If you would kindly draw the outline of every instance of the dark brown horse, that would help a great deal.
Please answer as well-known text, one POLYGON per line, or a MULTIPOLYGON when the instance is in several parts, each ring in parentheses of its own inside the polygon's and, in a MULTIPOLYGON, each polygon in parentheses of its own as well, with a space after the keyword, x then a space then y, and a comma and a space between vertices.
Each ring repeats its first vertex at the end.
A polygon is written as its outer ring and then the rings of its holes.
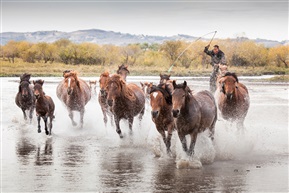
POLYGON ((247 87, 238 81, 238 78, 235 73, 227 72, 226 71, 225 75, 218 79, 218 85, 217 89, 216 94, 215 94, 219 109, 223 118, 226 120, 233 121, 237 121, 237 128, 240 129, 244 129, 244 121, 248 111, 250 104, 250 100, 248 91, 247 87))
POLYGON ((120 127, 119 123, 121 119, 128 119, 130 132, 132 132, 132 127, 135 115, 136 117, 138 114, 141 121, 145 108, 145 97, 143 91, 137 85, 133 84, 127 84, 121 77, 121 76, 116 74, 111 76, 108 82, 107 87, 107 102, 110 107, 112 107, 112 111, 113 113, 116 126, 116 130, 120 137, 123 137, 120 127))
POLYGON ((27 116, 26 113, 27 109, 29 111, 29 115, 30 123, 31 123, 33 116, 33 112, 35 108, 35 98, 33 92, 33 85, 30 84, 30 74, 24 73, 24 74, 20 76, 20 83, 18 88, 18 92, 15 98, 15 102, 18 107, 21 108, 22 111, 24 116, 24 119, 27 120, 27 116))
POLYGON ((150 102, 152 111, 151 112, 152 119, 155 124, 158 131, 162 136, 167 149, 167 152, 169 155, 170 151, 172 133, 174 128, 174 120, 171 112, 172 110, 172 96, 169 89, 167 85, 163 84, 161 84, 157 86, 153 86, 151 89, 150 96, 150 102), (167 137, 165 131, 167 131, 168 132, 167 137))
POLYGON ((187 84, 185 80, 183 84, 179 84, 177 85, 175 81, 173 82, 174 90, 172 96, 173 107, 172 111, 179 137, 182 144, 183 149, 190 157, 194 152, 194 148, 196 141, 198 133, 202 132, 209 128, 210 132, 210 136, 213 141, 214 130, 217 117, 217 109, 213 95, 208 91, 201 91, 197 93, 193 94, 187 84), (189 134, 191 137, 191 142, 188 150, 185 136, 189 134))
POLYGON ((170 80, 170 76, 172 75, 168 74, 164 74, 160 73, 160 84, 165 83, 169 80, 170 80))
POLYGON ((73 118, 73 111, 79 111, 80 113, 80 126, 82 129, 83 125, 83 119, 85 110, 85 106, 91 98, 91 92, 89 87, 87 83, 83 80, 79 78, 78 77, 76 72, 75 71, 71 71, 67 70, 69 71, 64 71, 64 80, 61 81, 57 87, 57 96, 66 106, 68 110, 70 119, 71 119, 73 126, 77 125, 73 118))
POLYGON ((54 117, 54 114, 55 106, 53 101, 52 98, 44 94, 43 88, 44 80, 36 80, 38 81, 33 81, 34 87, 34 93, 36 100, 35 107, 36 105, 36 112, 38 124, 38 133, 41 133, 40 119, 42 118, 44 121, 45 125, 45 129, 46 135, 51 135, 52 126, 52 122, 54 117), (49 124, 47 127, 47 123, 49 117, 49 124), (48 132, 48 128, 49 126, 49 130, 48 132))
POLYGON ((121 64, 123 65, 119 66, 118 67, 117 74, 118 74, 122 77, 125 82, 126 80, 127 75, 131 72, 128 70, 128 65, 121 64))
POLYGON ((98 100, 101 107, 101 109, 103 113, 103 119, 106 126, 108 121, 107 116, 108 114, 110 116, 112 125, 113 125, 113 117, 111 111, 111 107, 108 106, 107 101, 107 94, 106 89, 109 78, 110 78, 109 74, 110 73, 106 71, 100 75, 99 81, 100 91, 98 95, 98 100))

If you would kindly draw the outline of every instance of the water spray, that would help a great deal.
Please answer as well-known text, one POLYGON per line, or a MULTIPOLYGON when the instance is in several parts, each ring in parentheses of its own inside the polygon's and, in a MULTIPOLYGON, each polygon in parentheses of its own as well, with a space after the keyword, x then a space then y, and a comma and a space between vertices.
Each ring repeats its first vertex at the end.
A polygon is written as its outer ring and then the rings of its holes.
POLYGON ((210 32, 201 36, 194 41, 181 52, 176 59, 172 64, 169 69, 168 72, 169 73, 170 73, 175 63, 185 52, 185 51, 189 49, 190 46, 191 48, 191 45, 199 40, 205 36, 209 35, 210 34, 214 33, 214 34, 209 43, 209 45, 210 45, 215 36, 217 32, 218 31, 214 31, 210 32))

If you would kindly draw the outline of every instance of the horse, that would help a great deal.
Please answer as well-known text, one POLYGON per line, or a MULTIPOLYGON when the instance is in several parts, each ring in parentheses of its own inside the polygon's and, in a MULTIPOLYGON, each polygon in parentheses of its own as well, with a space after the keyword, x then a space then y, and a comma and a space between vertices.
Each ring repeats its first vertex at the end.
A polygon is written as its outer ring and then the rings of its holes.
POLYGON ((97 81, 95 79, 94 81, 90 80, 89 81, 89 86, 92 93, 93 90, 95 94, 96 92, 96 85, 97 81))
POLYGON ((128 70, 128 65, 121 64, 123 65, 119 66, 118 67, 117 74, 118 74, 122 77, 125 82, 126 80, 127 75, 131 72, 128 70))
POLYGON ((198 133, 205 131, 208 128, 210 132, 210 137, 212 141, 214 138, 214 134, 215 126, 217 118, 217 107, 213 96, 208 90, 198 92, 193 94, 188 86, 186 81, 182 84, 176 84, 176 81, 173 81, 174 90, 172 94, 172 104, 173 102, 172 112, 177 130, 180 141, 181 141, 183 150, 187 153, 188 156, 192 156, 194 153, 194 148, 196 141, 198 133), (187 148, 186 137, 184 137, 189 134, 191 138, 189 149, 187 148))
POLYGON ((153 82, 148 83, 150 82, 143 82, 145 83, 140 82, 141 87, 146 97, 146 98, 150 98, 150 94, 152 86, 154 85, 153 82))
POLYGON ((33 93, 33 85, 30 84, 30 79, 31 75, 26 73, 24 73, 24 74, 20 76, 20 83, 18 89, 18 93, 16 94, 15 101, 16 105, 22 110, 24 117, 25 120, 28 120, 27 119, 26 111, 28 110, 29 111, 29 115, 30 123, 32 122, 33 114, 33 112, 35 108, 35 97, 33 93))
POLYGON ((40 123, 41 117, 44 121, 45 125, 45 131, 46 135, 51 135, 52 125, 52 123, 54 116, 55 105, 51 97, 46 95, 43 91, 43 88, 44 80, 36 80, 38 81, 33 81, 34 87, 34 95, 36 99, 35 105, 36 107, 36 112, 38 124, 38 133, 41 133, 41 128, 40 123), (47 128, 47 123, 49 117, 49 124, 47 128), (48 128, 49 126, 49 130, 48 132, 48 128))
POLYGON ((168 155, 171 151, 170 148, 171 144, 171 140, 172 134, 174 127, 174 120, 171 112, 172 110, 172 96, 170 91, 168 87, 168 85, 162 84, 157 85, 159 86, 154 86, 151 88, 150 95, 150 100, 152 121, 155 123, 156 128, 161 135, 166 146, 168 155), (165 131, 167 131, 168 132, 167 137, 165 131))
POLYGON ((217 88, 215 95, 216 101, 217 99, 218 109, 220 110, 222 117, 226 120, 232 121, 236 121, 238 130, 244 130, 244 121, 248 111, 250 105, 250 101, 248 89, 247 88, 244 84, 240 83, 236 74, 231 72, 226 72, 223 76, 218 79, 217 88))
POLYGON ((91 98, 91 92, 89 87, 87 83, 83 80, 79 78, 78 79, 77 72, 75 71, 67 70, 63 72, 64 79, 61 81, 57 87, 56 94, 57 92, 57 97, 65 104, 68 110, 70 119, 71 119, 73 127, 77 125, 73 118, 73 111, 79 111, 80 113, 80 127, 83 128, 83 119, 85 110, 85 106, 91 98))
POLYGON ((127 119, 129 123, 130 134, 132 132, 132 127, 135 116, 139 115, 139 119, 141 120, 145 110, 145 96, 142 90, 136 85, 132 83, 128 84, 124 81, 120 75, 116 74, 110 77, 106 88, 107 92, 107 104, 111 107, 115 122, 116 126, 116 132, 119 134, 120 138, 123 138, 119 123, 121 119, 127 119))
POLYGON ((110 116, 112 125, 113 125, 113 117, 111 112, 111 108, 108 106, 107 101, 107 94, 106 89, 108 81, 110 77, 109 72, 106 71, 100 75, 99 81, 100 91, 98 95, 98 101, 101 107, 101 109, 103 113, 103 119, 106 126, 107 124, 107 115, 109 115, 110 116))
POLYGON ((164 74, 160 73, 160 83, 159 81, 160 84, 165 83, 169 80, 170 80, 170 76, 172 75, 168 74, 164 74))

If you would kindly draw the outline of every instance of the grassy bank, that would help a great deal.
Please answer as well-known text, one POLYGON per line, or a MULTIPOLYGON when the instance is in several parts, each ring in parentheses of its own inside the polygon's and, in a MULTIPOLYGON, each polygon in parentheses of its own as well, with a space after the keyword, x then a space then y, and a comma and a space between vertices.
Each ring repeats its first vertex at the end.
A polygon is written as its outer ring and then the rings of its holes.
MULTIPOLYGON (((102 66, 96 65, 68 65, 61 63, 46 63, 48 64, 40 63, 26 63, 16 59, 15 63, 10 63, 7 61, 0 60, 1 64, 1 70, 0 77, 9 77, 18 76, 25 72, 30 73, 34 76, 62 76, 62 71, 69 69, 73 69, 79 72, 80 76, 99 76, 103 72, 107 70, 111 73, 115 73, 119 65, 102 66)), ((289 69, 284 68, 270 67, 229 67, 230 71, 235 72, 240 76, 256 76, 266 74, 277 74, 275 75, 289 74, 289 69)), ((197 67, 199 68, 193 67, 187 68, 175 66, 171 72, 172 76, 209 76, 212 69, 210 65, 208 68, 197 67)), ((165 66, 129 66, 130 75, 141 75, 145 76, 152 75, 159 75, 159 73, 166 73, 169 68, 169 65, 165 66)), ((284 78, 288 81, 288 79, 284 78)))

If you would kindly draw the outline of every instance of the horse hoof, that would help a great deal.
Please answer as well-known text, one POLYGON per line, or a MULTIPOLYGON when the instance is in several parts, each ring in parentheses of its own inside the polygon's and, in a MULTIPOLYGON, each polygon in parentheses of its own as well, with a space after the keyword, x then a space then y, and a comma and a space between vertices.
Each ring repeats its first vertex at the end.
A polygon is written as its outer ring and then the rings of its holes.
POLYGON ((46 131, 46 135, 50 135, 48 131, 46 131))
POLYGON ((119 134, 120 138, 122 139, 124 136, 121 134, 119 134))
POLYGON ((41 133, 41 130, 38 130, 38 133, 41 133))
POLYGON ((77 123, 75 122, 72 123, 73 126, 77 126, 77 123))

